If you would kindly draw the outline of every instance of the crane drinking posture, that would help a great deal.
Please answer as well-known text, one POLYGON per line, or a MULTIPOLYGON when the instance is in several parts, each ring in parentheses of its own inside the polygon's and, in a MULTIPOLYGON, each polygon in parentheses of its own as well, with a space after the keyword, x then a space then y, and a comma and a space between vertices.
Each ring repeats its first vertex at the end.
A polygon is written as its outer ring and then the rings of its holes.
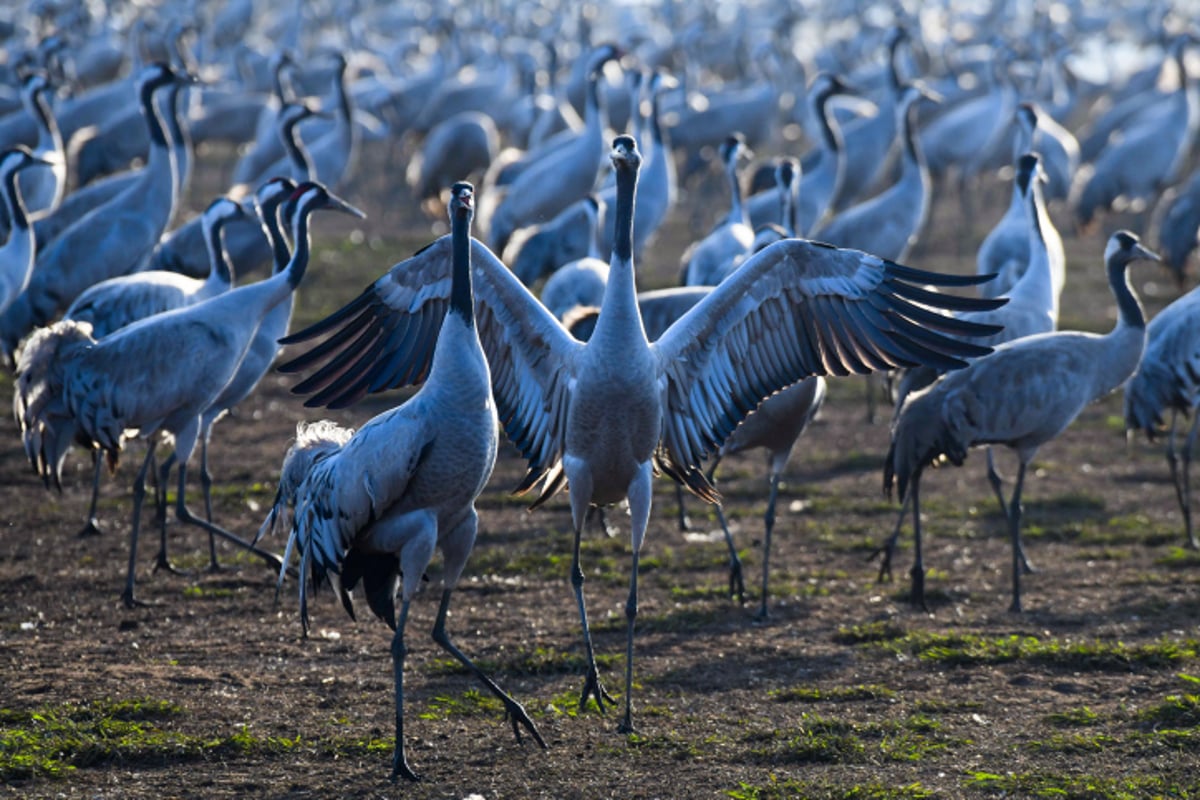
MULTIPOLYGON (((449 306, 440 327, 427 380, 410 400, 373 418, 349 438, 330 429, 342 442, 324 440, 324 450, 307 457, 303 441, 289 452, 283 476, 306 474, 298 486, 285 488, 264 527, 270 527, 289 494, 294 493, 294 520, 286 555, 298 550, 301 557, 300 601, 302 621, 307 634, 307 576, 317 585, 334 573, 338 575, 344 608, 353 616, 349 593, 361 579, 369 607, 395 631, 391 647, 395 686, 395 740, 392 777, 418 778, 405 758, 403 732, 405 630, 411 604, 436 548, 441 548, 445 563, 444 587, 433 632, 434 640, 475 674, 503 703, 519 742, 523 725, 542 748, 546 745, 526 711, 453 644, 446 631, 446 618, 452 593, 475 542, 478 520, 474 503, 492 473, 498 449, 499 429, 488 364, 476 328, 472 297, 470 226, 474 209, 472 184, 460 182, 452 186, 450 207, 453 266, 449 306), (402 587, 400 615, 396 618, 394 598, 398 581, 402 587), (293 467, 307 458, 311 463, 299 473, 293 467)), ((307 440, 320 445, 323 437, 309 436, 307 440)))
MULTIPOLYGON (((956 337, 994 333, 996 328, 961 322, 930 309, 992 308, 999 302, 946 296, 917 285, 971 285, 977 278, 939 275, 898 265, 864 253, 798 239, 783 240, 754 255, 652 344, 647 340, 638 307, 632 248, 634 200, 641 157, 632 136, 616 137, 611 153, 617 181, 615 236, 609 278, 592 337, 586 344, 574 339, 484 244, 472 242, 477 325, 489 365, 501 424, 530 465, 517 493, 541 485, 535 508, 568 485, 574 533, 571 581, 581 620, 588 666, 580 704, 614 702, 599 681, 584 599, 579 545, 588 509, 628 500, 631 516, 632 570, 625 611, 627 620, 625 713, 619 731, 632 731, 633 640, 638 606, 638 562, 650 511, 653 473, 664 472, 710 503, 719 498, 699 466, 765 396, 808 375, 859 372, 927 361, 949 368, 988 351, 956 337)), ((394 267, 341 310, 283 341, 286 345, 334 332, 325 341, 281 368, 296 371, 328 361, 293 390, 314 395, 307 404, 345 407, 372 391, 418 382, 427 374, 433 336, 450 294, 451 245, 445 236, 394 267)))

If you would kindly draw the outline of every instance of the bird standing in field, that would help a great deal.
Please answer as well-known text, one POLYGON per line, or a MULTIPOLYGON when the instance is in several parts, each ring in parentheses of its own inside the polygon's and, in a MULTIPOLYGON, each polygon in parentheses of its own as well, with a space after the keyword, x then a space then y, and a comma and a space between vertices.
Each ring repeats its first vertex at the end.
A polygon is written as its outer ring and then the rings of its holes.
POLYGON ((1147 345, 1137 371, 1125 386, 1124 405, 1125 422, 1128 434, 1141 428, 1152 441, 1161 431, 1163 412, 1169 409, 1171 418, 1166 453, 1176 497, 1183 517, 1187 547, 1200 550, 1200 544, 1193 530, 1190 497, 1190 463, 1200 421, 1200 288, 1194 288, 1158 313, 1147 327, 1147 345), (1180 455, 1176 449, 1176 433, 1180 414, 1193 417, 1180 455))
MULTIPOLYGON (((294 521, 286 553, 300 552, 300 603, 303 628, 308 631, 307 579, 318 585, 336 573, 343 604, 353 618, 349 592, 361 581, 370 609, 395 631, 391 647, 395 685, 395 739, 392 776, 418 780, 404 752, 404 669, 407 650, 405 631, 411 604, 436 548, 444 557, 444 586, 433 632, 434 640, 464 665, 503 703, 519 742, 523 725, 543 748, 544 741, 522 706, 485 675, 449 638, 445 625, 451 597, 475 542, 478 518, 474 503, 492 473, 498 449, 499 429, 488 364, 476 328, 472 294, 470 229, 474 194, 471 184, 457 182, 451 190, 453 268, 448 309, 440 326, 427 380, 407 402, 370 420, 349 438, 334 429, 333 434, 344 440, 339 446, 326 446, 324 457, 314 458, 299 487, 280 493, 283 499, 294 492, 294 521), (402 588, 400 614, 397 620, 394 601, 398 582, 402 588)), ((284 473, 295 474, 294 465, 285 462, 284 473)))
MULTIPOLYGON (((87 324, 65 320, 38 332, 27 350, 43 339, 55 355, 54 375, 61 389, 49 388, 50 393, 61 392, 70 422, 93 447, 103 450, 111 467, 116 465, 127 439, 135 436, 148 440, 147 455, 135 478, 129 569, 122 598, 128 607, 139 604, 134 595, 137 542, 146 476, 154 457, 154 442, 161 434, 173 434, 179 463, 176 515, 181 522, 191 523, 248 548, 252 546, 217 526, 194 517, 186 506, 186 465, 198 438, 203 412, 211 406, 236 372, 261 322, 273 308, 288 299, 303 277, 309 260, 308 217, 320 208, 362 216, 360 212, 318 184, 304 183, 292 195, 295 211, 291 221, 294 251, 286 269, 264 280, 229 291, 198 304, 165 312, 131 324, 97 342, 90 337, 87 324), (71 341, 62 345, 54 343, 60 330, 71 334, 71 341)), ((278 557, 252 547, 254 552, 277 568, 280 564, 278 557)), ((166 474, 160 472, 160 484, 165 488, 166 474)))
MULTIPOLYGON (((653 473, 664 472, 710 503, 719 498, 699 466, 765 396, 808 375, 857 372, 928 361, 949 368, 988 351, 943 334, 969 336, 995 332, 929 310, 995 307, 996 302, 939 294, 917 285, 970 285, 978 279, 936 274, 897 265, 870 255, 799 239, 782 240, 749 259, 652 344, 647 341, 638 306, 632 250, 634 200, 641 157, 631 136, 617 136, 611 154, 617 180, 615 236, 608 281, 592 337, 586 344, 575 340, 485 245, 472 243, 476 315, 502 425, 530 465, 517 493, 541 486, 535 508, 568 486, 574 532, 571 581, 580 615, 588 666, 580 704, 614 702, 600 683, 584 601, 580 543, 588 508, 628 500, 631 516, 631 578, 625 609, 627 624, 624 714, 618 730, 632 731, 633 642, 638 606, 638 562, 650 511, 653 473)), ((449 244, 444 237, 394 267, 341 310, 283 341, 286 345, 334 332, 325 341, 282 367, 293 372, 328 361, 293 390, 314 395, 307 404, 345 407, 372 391, 418 382, 427 374, 434 330, 448 303, 449 244)))
POLYGON ((891 446, 884 465, 884 489, 889 492, 895 481, 902 501, 911 492, 916 557, 912 570, 912 603, 925 608, 919 493, 919 481, 925 467, 944 459, 961 466, 971 446, 1005 444, 1017 453, 1019 464, 1011 501, 1004 505, 1012 551, 1012 612, 1021 612, 1020 578, 1022 571, 1020 531, 1022 513, 1021 498, 1027 466, 1040 448, 1067 428, 1087 405, 1119 387, 1135 371, 1144 348, 1146 331, 1142 308, 1128 281, 1128 265, 1136 259, 1158 259, 1128 231, 1118 231, 1109 238, 1104 257, 1109 281, 1118 306, 1118 322, 1107 335, 1066 330, 1026 337, 1000 345, 992 354, 944 376, 926 390, 910 397, 901 409, 893 429, 891 446))

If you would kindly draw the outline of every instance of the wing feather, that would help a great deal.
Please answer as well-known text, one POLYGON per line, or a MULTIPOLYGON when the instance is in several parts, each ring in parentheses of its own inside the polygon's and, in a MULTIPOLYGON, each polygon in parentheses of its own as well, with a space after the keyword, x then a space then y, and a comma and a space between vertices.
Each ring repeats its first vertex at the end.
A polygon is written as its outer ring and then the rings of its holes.
POLYGON ((966 286, 987 280, 989 276, 948 276, 904 266, 865 253, 801 239, 789 239, 764 248, 687 312, 652 345, 666 380, 665 399, 668 416, 664 430, 662 468, 669 473, 689 474, 700 461, 716 450, 738 424, 767 395, 810 375, 843 375, 917 363, 956 366, 991 349, 968 342, 966 338, 994 333, 994 326, 968 325, 939 311, 992 308, 995 301, 946 295, 922 286, 966 286))

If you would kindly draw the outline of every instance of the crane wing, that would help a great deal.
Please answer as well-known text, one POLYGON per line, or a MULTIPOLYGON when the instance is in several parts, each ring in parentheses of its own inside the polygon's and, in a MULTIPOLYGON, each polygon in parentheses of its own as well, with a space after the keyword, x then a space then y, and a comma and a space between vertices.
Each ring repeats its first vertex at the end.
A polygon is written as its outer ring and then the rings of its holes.
POLYGON ((905 267, 869 254, 802 239, 788 239, 771 245, 755 255, 663 333, 653 345, 664 381, 666 415, 660 459, 675 475, 694 472, 699 461, 716 450, 740 422, 765 397, 798 380, 813 375, 844 375, 926 363, 944 370, 965 366, 965 359, 985 355, 990 349, 956 338, 995 334, 1000 326, 973 324, 939 312, 991 309, 1007 301, 949 296, 917 285, 965 286, 988 280, 992 276, 951 276, 905 267))

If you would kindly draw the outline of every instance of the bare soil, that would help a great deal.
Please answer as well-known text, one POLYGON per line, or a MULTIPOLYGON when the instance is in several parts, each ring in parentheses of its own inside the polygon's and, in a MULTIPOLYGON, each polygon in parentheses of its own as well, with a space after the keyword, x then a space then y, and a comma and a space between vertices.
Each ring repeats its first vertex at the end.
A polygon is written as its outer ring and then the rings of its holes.
MULTIPOLYGON (((907 604, 908 535, 897 557, 895 582, 879 584, 869 555, 890 531, 899 507, 879 492, 888 423, 865 423, 864 380, 835 380, 821 416, 797 447, 781 497, 771 559, 770 618, 757 623, 766 468, 758 453, 723 463, 719 478, 745 565, 749 597, 743 606, 728 598, 726 555, 712 511, 691 500, 692 532, 678 530, 672 486, 661 481, 643 556, 633 699, 637 735, 617 734, 618 712, 577 711, 583 647, 568 578, 571 532, 565 496, 532 513, 507 493, 524 471, 514 452, 504 452, 479 506, 482 532, 450 614, 450 633, 532 713, 549 749, 517 743, 497 707, 477 701, 476 683, 428 638, 441 592, 438 561, 412 612, 406 691, 409 758, 422 783, 389 783, 393 709, 389 630, 363 608, 354 623, 327 591, 313 602, 313 635, 302 639, 292 579, 276 603, 274 573, 222 543, 223 571, 207 573, 207 537, 173 523, 170 550, 189 577, 151 571, 155 545, 150 511, 138 560, 139 592, 151 606, 128 611, 119 601, 127 559, 131 480, 141 451, 137 444, 103 492, 103 536, 77 539, 87 498, 89 462, 73 453, 62 495, 46 491, 27 467, 13 420, 0 422, 0 754, 7 782, 0 795, 30 797, 331 797, 510 798, 1200 796, 1200 715, 1196 695, 1200 560, 1183 549, 1182 523, 1159 444, 1123 441, 1119 394, 1089 408, 1066 434, 1043 449, 1025 487, 1029 554, 1039 571, 1026 579, 1025 613, 1009 614, 1008 540, 978 452, 961 469, 936 470, 924 480, 931 614, 907 604), (60 768, 13 766, 17 756, 51 739, 51 721, 110 714, 136 722, 132 729, 100 726, 52 748, 60 768)), ((380 152, 367 152, 374 165, 345 195, 372 215, 356 235, 339 220, 315 220, 316 261, 299 295, 298 320, 307 322, 337 307, 383 270, 431 238, 430 228, 380 152)), ((287 377, 272 373, 235 416, 217 425, 212 450, 217 522, 249 538, 272 500, 280 461, 298 420, 328 416, 356 425, 401 399, 393 394, 332 415, 303 408, 287 377)), ((606 686, 621 699, 629 563, 626 519, 617 512, 618 537, 588 530, 585 551, 586 590, 606 686)), ((962 219, 952 187, 942 194, 914 266, 968 272, 977 243, 1003 211, 1008 186, 988 180, 975 219, 962 219)), ((1080 237, 1064 223, 1069 270, 1062 327, 1107 328, 1114 314, 1101 268, 1102 238, 1124 220, 1109 218, 1102 229, 1080 237)), ((644 287, 666 284, 689 236, 686 220, 723 206, 723 198, 692 193, 642 265, 644 287)), ((193 208, 222 183, 230 154, 205 151, 193 208)), ((1146 265, 1136 280, 1152 310, 1170 300, 1165 276, 1146 265)), ((195 479, 189 506, 201 508, 195 479)))

